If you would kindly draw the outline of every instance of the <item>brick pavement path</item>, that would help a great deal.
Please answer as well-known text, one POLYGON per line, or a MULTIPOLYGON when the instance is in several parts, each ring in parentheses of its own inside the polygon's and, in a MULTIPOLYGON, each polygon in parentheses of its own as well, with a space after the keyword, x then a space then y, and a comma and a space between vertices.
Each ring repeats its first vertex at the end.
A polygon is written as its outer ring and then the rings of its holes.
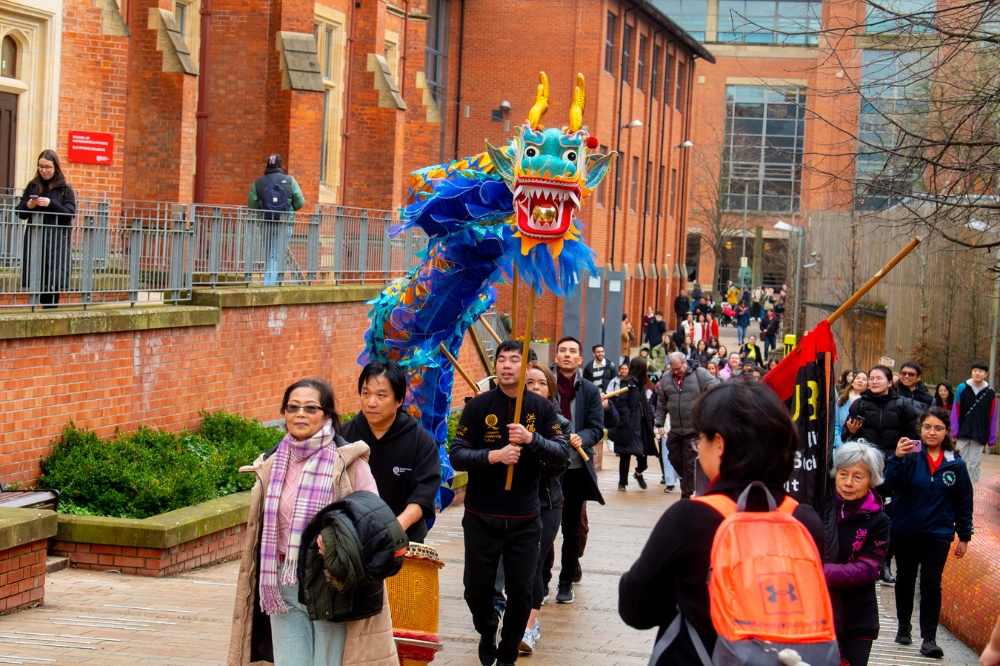
MULTIPOLYGON (((0 664, 91 664, 105 666, 216 666, 225 662, 238 563, 227 563, 191 571, 169 579, 151 579, 69 569, 48 576, 45 606, 0 618, 0 664)), ((656 462, 647 473, 650 489, 642 492, 632 482, 627 493, 617 493, 617 458, 608 453, 599 483, 609 503, 605 507, 591 505, 591 539, 584 562, 584 580, 576 589, 576 602, 571 605, 545 605, 541 611, 542 635, 534 655, 521 658, 520 663, 627 665, 646 665, 653 641, 653 631, 640 632, 625 626, 617 616, 617 578, 632 564, 660 513, 680 496, 663 493, 656 462)), ((462 509, 442 513, 427 542, 438 549, 447 566, 441 571, 441 613, 440 636, 445 647, 434 663, 443 666, 477 666, 475 633, 462 594, 462 509)), ((978 663, 972 652, 942 631, 939 640, 947 655, 943 662, 919 658, 915 645, 907 648, 891 643, 895 628, 891 587, 881 590, 883 637, 876 645, 872 666, 932 663, 967 666, 978 663)), ((1000 457, 989 456, 989 464, 1000 463, 1000 457)))

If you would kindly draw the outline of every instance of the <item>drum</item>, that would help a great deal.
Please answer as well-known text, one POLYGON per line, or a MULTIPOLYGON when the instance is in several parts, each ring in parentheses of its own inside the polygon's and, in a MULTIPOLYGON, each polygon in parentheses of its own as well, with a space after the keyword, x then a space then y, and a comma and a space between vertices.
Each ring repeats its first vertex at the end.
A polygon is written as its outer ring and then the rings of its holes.
POLYGON ((410 543, 400 572, 385 581, 393 624, 393 631, 401 666, 423 666, 430 663, 441 646, 437 635, 439 619, 439 591, 438 570, 444 566, 435 549, 424 544, 410 543))

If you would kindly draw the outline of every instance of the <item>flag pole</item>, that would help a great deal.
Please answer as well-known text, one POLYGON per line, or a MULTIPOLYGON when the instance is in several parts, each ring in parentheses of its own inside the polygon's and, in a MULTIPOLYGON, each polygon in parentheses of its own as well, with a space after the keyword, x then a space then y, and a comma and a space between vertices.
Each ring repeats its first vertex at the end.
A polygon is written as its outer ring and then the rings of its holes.
POLYGON ((860 300, 871 289, 882 279, 904 258, 911 252, 922 242, 922 238, 918 236, 912 239, 907 245, 843 304, 832 314, 826 319, 827 323, 831 325, 836 321, 860 300))
MULTIPOLYGON (((523 339, 521 363, 513 423, 520 423, 528 363, 531 334, 533 326, 536 292, 534 288, 529 285, 529 289, 526 331, 523 339)), ((509 464, 507 471, 505 490, 511 490, 514 470, 514 464, 509 464)), ((515 291, 517 287, 516 276, 515 278, 515 291)))

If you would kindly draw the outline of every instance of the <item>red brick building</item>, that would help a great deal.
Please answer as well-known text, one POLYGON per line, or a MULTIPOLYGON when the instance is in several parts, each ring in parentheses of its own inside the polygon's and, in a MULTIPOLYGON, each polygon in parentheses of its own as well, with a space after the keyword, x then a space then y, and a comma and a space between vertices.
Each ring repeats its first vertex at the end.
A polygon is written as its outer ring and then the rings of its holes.
MULTIPOLYGON (((388 209, 403 205, 410 170, 484 150, 484 138, 500 145, 527 116, 540 70, 546 71, 553 86, 549 123, 566 122, 576 72, 585 74, 589 101, 583 121, 605 150, 619 150, 621 157, 585 209, 586 239, 597 252, 599 263, 629 274, 626 309, 635 320, 646 303, 665 308, 682 275, 689 176, 685 143, 692 135, 691 103, 697 60, 713 56, 645 0, 554 0, 542 3, 519 0, 358 0, 102 0, 18 0, 0 9, 4 59, 0 87, 0 187, 22 187, 33 176, 36 155, 51 146, 60 154, 69 181, 83 198, 239 204, 270 153, 279 152, 302 187, 308 207, 321 203, 388 209), (112 158, 100 164, 80 163, 69 154, 70 132, 95 132, 110 135, 112 158)), ((544 307, 539 318, 540 335, 557 335, 557 307, 544 307)))

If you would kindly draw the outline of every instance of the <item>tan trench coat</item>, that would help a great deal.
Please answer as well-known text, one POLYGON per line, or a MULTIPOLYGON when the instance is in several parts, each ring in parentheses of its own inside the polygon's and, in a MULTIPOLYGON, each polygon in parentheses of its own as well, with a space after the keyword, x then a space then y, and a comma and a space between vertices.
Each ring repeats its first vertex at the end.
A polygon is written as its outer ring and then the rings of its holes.
MULTIPOLYGON (((247 536, 240 567, 227 666, 241 666, 272 663, 264 661, 250 662, 254 605, 258 603, 258 568, 264 500, 273 462, 273 456, 265 461, 262 456, 252 464, 259 479, 252 491, 247 528, 247 536)), ((368 619, 348 622, 343 666, 398 666, 399 662, 392 634, 392 623, 387 594, 385 594, 383 612, 368 619)), ((363 441, 339 447, 334 469, 335 498, 343 497, 354 491, 354 464, 359 458, 368 461, 369 447, 363 441)))

